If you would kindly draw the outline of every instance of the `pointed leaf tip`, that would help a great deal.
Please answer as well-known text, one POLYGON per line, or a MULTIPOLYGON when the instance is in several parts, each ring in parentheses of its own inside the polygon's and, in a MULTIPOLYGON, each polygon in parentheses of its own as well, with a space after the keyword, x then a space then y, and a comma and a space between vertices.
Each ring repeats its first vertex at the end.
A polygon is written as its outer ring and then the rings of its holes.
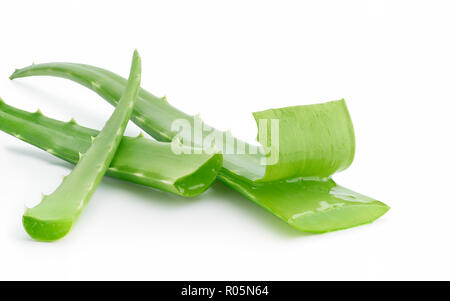
POLYGON ((141 58, 139 53, 136 48, 133 53, 133 61, 136 60, 139 64, 139 66, 141 62, 141 58))
POLYGON ((9 79, 12 80, 16 78, 18 73, 20 73, 20 69, 16 69, 18 68, 14 69, 14 72, 10 75, 9 79))

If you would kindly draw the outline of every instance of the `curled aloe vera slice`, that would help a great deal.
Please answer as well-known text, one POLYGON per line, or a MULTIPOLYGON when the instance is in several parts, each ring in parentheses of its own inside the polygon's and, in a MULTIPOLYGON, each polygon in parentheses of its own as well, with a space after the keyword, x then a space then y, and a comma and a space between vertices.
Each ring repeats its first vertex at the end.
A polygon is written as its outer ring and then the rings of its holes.
POLYGON ((52 194, 45 196, 37 206, 27 209, 23 216, 23 224, 27 232, 32 238, 42 241, 53 241, 64 237, 70 230, 86 206, 104 175, 113 157, 120 142, 129 119, 131 115, 140 83, 141 73, 141 64, 139 54, 135 51, 133 58, 128 84, 114 112, 87 152, 83 155, 71 173, 63 179, 62 183, 52 194))
MULTIPOLYGON (((135 137, 124 136, 107 171, 107 175, 172 193, 187 197, 192 197, 203 193, 215 180, 222 165, 222 157, 220 153, 207 154, 203 152, 190 155, 184 154, 175 155, 171 150, 171 144, 151 140, 141 135, 135 137)), ((21 110, 8 105, 0 99, 0 130, 20 139, 48 152, 53 155, 76 165, 79 159, 79 153, 84 153, 88 150, 99 131, 84 127, 77 124, 74 119, 68 122, 64 122, 46 117, 39 111, 32 113, 21 110)))
MULTIPOLYGON (((223 167, 219 174, 219 179, 246 197, 298 229, 310 232, 326 232, 355 226, 373 221, 389 210, 388 206, 383 203, 341 187, 328 178, 332 173, 345 169, 352 161, 354 153, 354 139, 352 126, 344 100, 311 106, 301 106, 254 113, 257 120, 263 117, 278 117, 284 125, 280 125, 280 134, 279 163, 267 167, 260 164, 263 155, 229 155, 225 153, 223 167), (302 130, 307 136, 297 136, 302 130), (287 137, 298 137, 289 142, 287 137)), ((44 75, 66 78, 82 84, 96 92, 113 105, 117 105, 117 101, 126 84, 125 79, 107 70, 87 65, 67 63, 49 63, 29 66, 14 72, 10 79, 29 76, 44 75)), ((195 119, 171 106, 165 99, 156 97, 141 88, 131 120, 155 138, 162 141, 170 141, 176 134, 171 128, 171 124, 177 119, 183 119, 194 125, 195 119)))
POLYGON ((269 110, 252 113, 258 125, 258 139, 260 140, 261 130, 267 131, 265 141, 260 141, 265 147, 269 147, 266 143, 271 141, 273 135, 277 135, 277 146, 271 145, 272 151, 277 153, 279 158, 275 164, 267 165, 264 178, 259 181, 276 181, 282 179, 297 177, 327 177, 350 166, 353 160, 355 147, 355 140, 352 122, 344 100, 340 100, 318 104, 297 106, 269 110), (261 120, 277 120, 279 133, 273 133, 273 127, 269 126, 264 129, 260 128, 261 120))

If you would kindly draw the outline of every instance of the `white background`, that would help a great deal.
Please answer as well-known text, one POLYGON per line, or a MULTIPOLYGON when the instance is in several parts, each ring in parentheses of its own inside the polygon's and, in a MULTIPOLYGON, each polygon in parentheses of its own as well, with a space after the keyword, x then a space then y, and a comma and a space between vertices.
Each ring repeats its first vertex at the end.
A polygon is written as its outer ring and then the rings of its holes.
MULTIPOLYGON (((67 80, 50 78, 7 79, 13 70, 36 62, 69 61, 96 65, 127 76, 133 49, 139 49, 143 62, 142 86, 156 95, 166 95, 171 104, 191 114, 200 113, 205 121, 249 141, 254 141, 257 130, 250 112, 275 107, 314 103, 345 98, 355 126, 357 144, 355 160, 350 168, 334 177, 339 184, 385 202, 393 207, 386 215, 369 225, 322 235, 307 235, 299 232, 219 182, 206 193, 194 199, 185 199, 110 178, 104 179, 78 223, 67 237, 55 243, 33 242, 22 229, 21 218, 25 205, 32 206, 40 200, 41 193, 50 193, 59 185, 62 176, 70 173, 71 165, 4 133, 0 133, 0 279, 83 280, 371 280, 450 279, 449 129, 450 125, 450 3, 446 1, 229 1, 129 1, 2 1, 0 5, 0 96, 9 104, 30 111, 39 108, 48 116, 64 120, 74 117, 83 125, 101 129, 113 108, 93 92, 67 80)), ((131 122, 126 134, 137 134, 140 130, 131 122)))

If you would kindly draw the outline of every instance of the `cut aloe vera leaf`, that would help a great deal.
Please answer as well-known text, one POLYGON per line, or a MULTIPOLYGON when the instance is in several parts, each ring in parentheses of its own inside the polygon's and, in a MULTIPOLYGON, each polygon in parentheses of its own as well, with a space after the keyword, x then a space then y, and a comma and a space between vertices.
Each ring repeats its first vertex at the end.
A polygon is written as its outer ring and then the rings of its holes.
MULTIPOLYGON (((12 79, 30 76, 52 76, 64 78, 74 81, 94 91, 110 103, 115 106, 128 80, 113 73, 103 69, 87 65, 71 63, 48 63, 46 64, 35 64, 25 68, 16 70, 9 78, 12 79)), ((153 95, 141 88, 139 92, 131 119, 137 125, 157 140, 164 142, 171 141, 176 136, 177 132, 171 129, 173 122, 178 119, 187 120, 194 129, 194 123, 195 117, 184 113, 170 105, 165 98, 159 98, 153 95)), ((259 164, 261 155, 251 155, 247 154, 241 155, 227 154, 223 150, 219 149, 224 158, 223 163, 223 167, 235 173, 252 180, 264 177, 265 167, 259 164)), ((248 148, 249 144, 236 139, 236 143, 242 143, 248 148)), ((207 136, 210 133, 205 131, 203 136, 207 136)))
MULTIPOLYGON (((151 140, 140 135, 136 137, 123 137, 114 157, 107 171, 107 175, 175 194, 186 197, 196 196, 207 190, 214 181, 222 165, 222 155, 218 153, 208 154, 204 152, 192 154, 181 154, 177 155, 172 152, 170 143, 159 142, 151 140)), ((32 113, 18 109, 6 104, 0 98, 0 130, 46 151, 51 154, 76 165, 79 159, 79 153, 85 153, 92 144, 93 138, 98 136, 99 131, 78 125, 73 118, 70 122, 64 122, 46 117, 39 111, 32 113)))
POLYGON ((27 208, 23 216, 23 225, 26 231, 32 238, 42 241, 52 241, 60 239, 68 233, 86 206, 101 180, 114 156, 132 112, 140 83, 141 73, 141 60, 136 50, 134 54, 128 83, 122 96, 114 112, 109 119, 86 153, 80 156, 80 160, 70 174, 64 178, 62 183, 52 194, 45 196, 39 204, 32 208, 27 208))
MULTIPOLYGON (((228 154, 225 149, 220 150, 224 155, 224 167, 234 173, 253 181, 272 181, 286 178, 302 176, 316 176, 327 177, 350 166, 354 156, 355 143, 352 123, 344 99, 325 103, 273 109, 253 113, 254 117, 257 122, 262 119, 280 119, 280 161, 276 164, 264 166, 259 164, 264 156, 260 154, 228 154)), ((11 75, 11 79, 30 76, 43 75, 62 77, 75 81, 95 91, 110 103, 116 106, 117 100, 126 84, 126 79, 106 70, 88 65, 68 63, 50 63, 46 64, 37 64, 17 70, 11 75)), ((132 119, 136 124, 156 139, 162 141, 170 141, 178 134, 172 130, 172 125, 175 120, 180 119, 186 120, 194 128, 195 116, 188 115, 171 106, 164 98, 158 98, 141 88, 136 103, 132 119)), ((250 145, 234 137, 236 144, 241 143, 247 151, 250 145)), ((268 142, 272 136, 268 126, 268 142)), ((221 135, 226 136, 223 132, 213 129, 221 135)), ((203 136, 207 136, 210 132, 204 131, 203 136)))
MULTIPOLYGON (((304 202, 303 190, 296 185, 287 185, 293 189, 287 189, 284 181, 294 180, 285 177, 287 173, 291 176, 297 173, 289 168, 283 169, 281 173, 266 173, 266 168, 260 164, 261 155, 229 155, 225 153, 223 166, 218 178, 251 200, 284 220, 289 220, 293 216, 297 217, 311 210, 297 204, 304 202), (270 187, 279 193, 270 195, 270 201, 263 195, 252 193, 259 188, 259 184, 270 180, 263 185, 280 185, 270 187), (268 206, 278 203, 293 210, 289 215, 279 206, 268 206)), ((88 65, 65 63, 51 63, 30 66, 16 71, 12 74, 11 79, 30 76, 43 75, 60 77, 69 79, 79 83, 95 91, 111 104, 116 105, 118 99, 126 84, 126 79, 106 70, 88 65)), ((193 124, 194 118, 174 108, 163 98, 156 97, 141 88, 137 100, 132 119, 139 126, 158 140, 167 141, 175 137, 176 133, 171 130, 171 124, 177 119, 183 119, 193 124)), ((330 222, 320 226, 316 223, 309 223, 309 227, 299 228, 306 231, 315 232, 324 232, 351 227, 373 221, 390 208, 381 202, 369 202, 362 206, 358 206, 359 211, 345 210, 349 214, 342 215, 343 207, 354 206, 346 203, 341 208, 334 207, 327 210, 326 219, 330 221, 335 220, 340 222, 330 222)), ((341 170, 350 164, 353 156, 354 143, 348 126, 344 126, 347 132, 345 142, 353 144, 342 148, 345 152, 335 171, 341 170)), ((315 205, 310 208, 321 208, 321 202, 332 202, 336 196, 329 194, 324 194, 321 198, 310 199, 315 205)), ((320 163, 305 162, 305 166, 310 166, 309 170, 319 169, 320 163)), ((331 171, 334 164, 323 167, 324 171, 331 171)), ((323 218, 323 216, 314 210, 311 219, 315 216, 323 218)), ((312 145, 313 150, 322 151, 321 147, 312 145)), ((289 156, 279 156, 289 160, 289 156)), ((299 160, 305 157, 299 156, 299 160)), ((293 125, 294 129, 299 126, 293 125)), ((304 145, 309 148, 311 145, 304 145)), ((296 162, 297 167, 300 162, 296 162)), ((330 125, 324 124, 325 127, 330 125)))

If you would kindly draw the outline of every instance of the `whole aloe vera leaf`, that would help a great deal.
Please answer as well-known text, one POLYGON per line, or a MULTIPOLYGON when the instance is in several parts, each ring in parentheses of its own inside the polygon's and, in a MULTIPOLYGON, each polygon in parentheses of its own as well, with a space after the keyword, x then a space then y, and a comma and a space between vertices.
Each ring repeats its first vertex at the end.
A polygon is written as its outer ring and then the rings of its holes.
POLYGON ((23 224, 27 232, 32 238, 42 241, 53 241, 64 237, 70 230, 91 198, 112 160, 122 138, 125 129, 131 115, 140 83, 141 73, 141 63, 139 55, 135 50, 133 58, 128 84, 114 112, 87 152, 81 158, 70 174, 64 178, 62 184, 51 194, 44 197, 40 204, 32 208, 28 208, 23 216, 23 224))
MULTIPOLYGON (((383 203, 336 185, 332 180, 327 178, 323 179, 306 178, 301 181, 296 177, 272 180, 277 177, 269 177, 270 182, 265 182, 266 169, 260 165, 261 155, 230 155, 224 154, 224 160, 223 167, 219 174, 219 179, 246 197, 285 221, 297 229, 310 232, 325 232, 348 228, 373 221, 388 211, 389 207, 383 203), (336 188, 332 189, 333 184, 336 188)), ((16 71, 11 75, 11 79, 30 76, 43 75, 66 78, 82 84, 96 92, 113 105, 117 105, 117 100, 126 83, 125 79, 107 70, 87 65, 68 63, 50 63, 30 66, 16 71)), ((158 140, 166 141, 171 139, 177 134, 171 130, 171 123, 177 119, 183 119, 193 123, 195 118, 186 114, 173 107, 163 98, 157 98, 145 90, 140 89, 132 119, 139 126, 158 140)), ((342 170, 350 164, 353 157, 352 150, 351 150, 347 160, 343 159, 343 163, 338 165, 338 170, 342 170)), ((351 138, 346 142, 352 142, 351 138)))
MULTIPOLYGON (((140 135, 136 137, 128 137, 124 136, 108 169, 107 174, 114 177, 187 197, 193 197, 205 191, 214 182, 222 165, 222 155, 218 153, 208 154, 204 152, 192 154, 173 154, 170 143, 153 141, 140 135)), ((0 99, 0 130, 42 149, 64 160, 74 164, 78 162, 80 153, 85 153, 92 144, 93 138, 97 136, 99 131, 80 126, 73 119, 67 123, 46 117, 39 111, 32 113, 15 108, 6 104, 0 99)))

